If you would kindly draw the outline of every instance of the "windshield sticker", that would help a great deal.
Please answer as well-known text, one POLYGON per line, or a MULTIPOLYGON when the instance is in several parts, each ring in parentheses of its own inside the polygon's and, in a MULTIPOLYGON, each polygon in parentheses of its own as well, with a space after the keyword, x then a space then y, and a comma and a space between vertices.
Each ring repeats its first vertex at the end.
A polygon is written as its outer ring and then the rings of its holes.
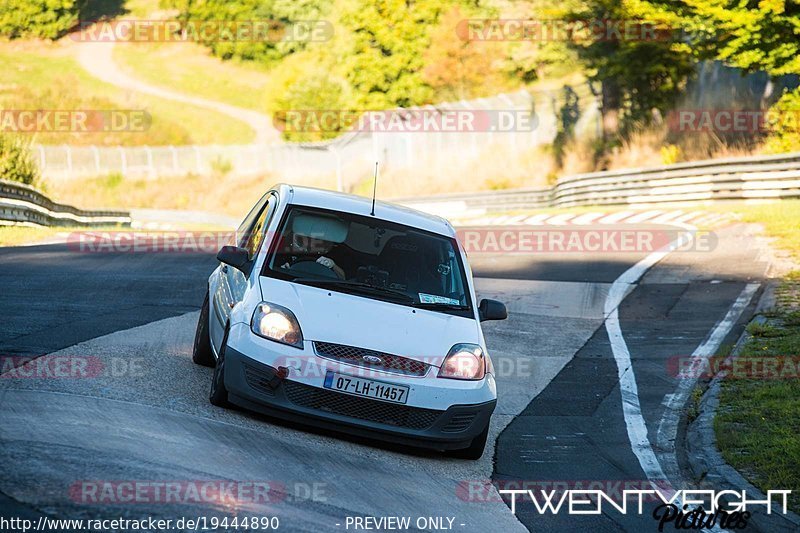
POLYGON ((444 304, 461 305, 459 300, 443 296, 426 294, 424 293, 418 293, 419 297, 420 303, 444 304))

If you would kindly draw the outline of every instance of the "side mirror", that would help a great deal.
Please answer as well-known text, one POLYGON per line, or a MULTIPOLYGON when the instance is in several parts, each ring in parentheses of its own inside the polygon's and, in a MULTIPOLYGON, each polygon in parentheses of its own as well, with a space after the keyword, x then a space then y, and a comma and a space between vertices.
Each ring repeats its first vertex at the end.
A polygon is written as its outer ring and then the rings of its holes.
POLYGON ((253 265, 253 264, 249 257, 248 251, 244 248, 230 245, 226 245, 221 248, 216 257, 221 263, 231 266, 242 272, 248 277, 253 265))
POLYGON ((508 314, 505 305, 501 302, 489 299, 482 299, 479 305, 479 315, 480 321, 497 320, 503 320, 507 318, 508 314))

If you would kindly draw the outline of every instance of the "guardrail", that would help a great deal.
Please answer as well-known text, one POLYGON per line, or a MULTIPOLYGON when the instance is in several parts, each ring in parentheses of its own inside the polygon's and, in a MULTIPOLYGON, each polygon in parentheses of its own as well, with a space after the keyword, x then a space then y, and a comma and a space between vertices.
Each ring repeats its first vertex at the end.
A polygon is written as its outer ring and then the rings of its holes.
MULTIPOLYGON (((617 205, 643 206, 662 203, 708 202, 719 200, 741 200, 787 198, 800 198, 800 152, 787 154, 708 160, 656 167, 589 173, 562 178, 552 188, 507 190, 401 199, 395 201, 418 209, 448 216, 554 207, 617 205)), ((0 179, 0 222, 31 223, 41 225, 67 225, 130 224, 130 213, 115 211, 86 211, 53 202, 33 187, 0 179)))
POLYGON ((744 200, 800 197, 800 152, 787 154, 707 160, 656 167, 589 173, 562 178, 551 188, 525 189, 431 196, 423 199, 415 198, 398 199, 394 201, 422 210, 447 215, 508 211, 552 207, 566 207, 600 205, 620 205, 641 206, 664 203, 709 202, 719 200, 744 200))
POLYGON ((32 186, 0 179, 0 223, 7 224, 20 224, 48 226, 130 225, 131 219, 129 212, 119 211, 89 211, 76 208, 72 206, 55 203, 32 186))

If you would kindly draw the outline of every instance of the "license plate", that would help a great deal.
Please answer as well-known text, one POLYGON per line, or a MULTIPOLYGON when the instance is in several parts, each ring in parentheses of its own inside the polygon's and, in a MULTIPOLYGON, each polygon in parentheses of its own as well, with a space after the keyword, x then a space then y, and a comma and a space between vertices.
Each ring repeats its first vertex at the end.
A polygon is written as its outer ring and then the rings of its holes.
POLYGON ((324 383, 324 387, 330 389, 358 396, 372 398, 394 403, 404 404, 407 402, 408 390, 408 386, 399 386, 377 381, 365 379, 333 372, 327 372, 324 383))

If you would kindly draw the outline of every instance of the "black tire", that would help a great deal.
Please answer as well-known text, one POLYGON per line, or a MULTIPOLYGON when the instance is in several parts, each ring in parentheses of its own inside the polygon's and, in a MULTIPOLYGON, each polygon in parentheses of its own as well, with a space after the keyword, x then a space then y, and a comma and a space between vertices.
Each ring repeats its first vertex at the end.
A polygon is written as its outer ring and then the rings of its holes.
POLYGON ((225 364, 225 354, 228 335, 227 326, 223 337, 217 360, 214 369, 209 397, 210 403, 215 406, 224 408, 229 407, 228 396, 228 392, 225 386, 224 380, 225 364))
POLYGON ((479 460, 483 454, 488 437, 489 427, 488 423, 484 430, 472 440, 470 444, 467 448, 449 451, 448 455, 455 458, 471 460, 479 460))
POLYGON ((192 359, 195 364, 208 367, 214 367, 216 363, 212 350, 209 333, 209 295, 207 290, 197 325, 193 346, 192 359))

